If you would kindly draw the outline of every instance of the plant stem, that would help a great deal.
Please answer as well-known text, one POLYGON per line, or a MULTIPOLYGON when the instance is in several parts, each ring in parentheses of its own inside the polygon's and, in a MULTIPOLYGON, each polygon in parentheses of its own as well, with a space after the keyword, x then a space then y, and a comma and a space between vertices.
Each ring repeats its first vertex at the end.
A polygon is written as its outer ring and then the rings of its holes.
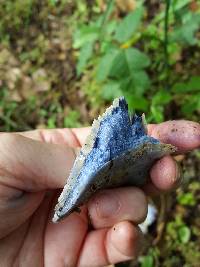
POLYGON ((114 0, 110 0, 107 5, 105 12, 103 16, 101 27, 105 26, 104 25, 107 21, 110 14, 110 10, 114 2, 114 0))
POLYGON ((104 26, 108 19, 111 11, 112 10, 112 6, 114 2, 114 0, 110 0, 107 5, 105 12, 103 15, 101 26, 99 39, 100 39, 101 42, 103 38, 104 29, 104 26))
POLYGON ((169 77, 170 73, 169 58, 168 46, 169 44, 168 36, 169 24, 169 12, 171 1, 172 0, 165 0, 166 4, 165 10, 164 27, 164 70, 166 74, 166 89, 169 89, 169 77))

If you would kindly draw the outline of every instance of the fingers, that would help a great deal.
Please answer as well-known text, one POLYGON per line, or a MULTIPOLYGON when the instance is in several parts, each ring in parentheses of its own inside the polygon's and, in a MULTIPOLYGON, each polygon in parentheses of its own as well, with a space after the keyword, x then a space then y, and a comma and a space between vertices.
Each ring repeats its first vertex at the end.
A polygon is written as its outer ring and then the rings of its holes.
POLYGON ((73 164, 75 157, 73 149, 63 145, 62 146, 58 145, 42 143, 17 134, 0 134, 0 184, 27 191, 40 191, 46 189, 63 187, 73 164))
POLYGON ((120 189, 106 190, 98 194, 93 201, 90 200, 88 211, 94 226, 101 229, 87 233, 87 212, 85 206, 81 208, 81 214, 74 213, 69 216, 58 224, 48 223, 45 235, 45 266, 63 266, 64 263, 67 266, 103 266, 112 263, 128 260, 137 256, 139 250, 141 245, 142 236, 140 230, 131 223, 126 221, 120 222, 124 217, 136 223, 142 221, 146 215, 147 203, 143 192, 136 188, 122 188, 120 189), (112 203, 113 199, 112 198, 113 195, 117 196, 116 215, 115 213, 108 215, 108 208, 114 208, 116 203, 112 203), (113 228, 102 228, 106 225, 113 228), (99 206, 106 208, 103 211, 99 206), (129 212, 134 213, 133 215, 129 215, 129 212), (121 201, 117 201, 119 197, 121 201), (118 210, 118 204, 120 208, 118 210), (77 258, 79 259, 77 264, 77 258))
MULTIPOLYGON (((179 120, 175 121, 170 121, 164 122, 160 124, 148 124, 148 134, 156 138, 165 143, 170 143, 176 146, 179 150, 179 152, 184 152, 200 147, 200 124, 196 122, 189 121, 183 120, 179 120)), ((43 130, 38 130, 20 133, 21 135, 40 141, 44 141, 48 143, 61 144, 66 144, 70 146, 82 146, 84 143, 86 138, 90 132, 91 127, 86 127, 84 128, 61 129, 43 130)))
POLYGON ((118 223, 111 228, 105 228, 90 232, 85 240, 80 256, 79 261, 77 265, 78 267, 87 266, 106 266, 106 265, 129 260, 133 258, 137 257, 139 250, 140 250, 143 239, 142 235, 140 231, 137 227, 133 225, 128 221, 118 223), (90 255, 92 251, 92 256, 90 255))
POLYGON ((19 190, 2 185, 0 185, 0 239, 8 234, 18 227, 27 220, 38 207, 43 199, 44 195, 44 192, 30 193, 26 193, 22 192, 19 190))
MULTIPOLYGON (((172 144, 178 148, 178 153, 183 153, 199 147, 200 147, 200 125, 199 123, 183 120, 177 121, 168 121, 157 125, 155 124, 148 125, 148 134, 158 139, 162 142, 172 144)), ((181 179, 180 170, 175 160, 171 156, 166 156, 155 163, 151 170, 150 174, 151 178, 151 182, 145 185, 143 189, 147 194, 154 195, 159 193, 159 191, 168 191, 173 189, 177 187, 180 183, 181 179)))
POLYGON ((169 156, 166 156, 156 162, 150 171, 151 179, 156 188, 162 191, 166 191, 171 190, 171 189, 176 187, 180 182, 181 176, 180 178, 180 173, 179 168, 177 164, 173 158, 169 156))
POLYGON ((93 227, 97 229, 100 228, 109 227, 121 221, 131 221, 136 224, 141 223, 145 219, 147 212, 147 201, 146 197, 143 192, 143 191, 138 188, 130 187, 121 188, 105 190, 98 193, 89 201, 88 206, 88 211, 93 227))
POLYGON ((71 129, 74 134, 78 140, 81 146, 85 144, 86 137, 90 134, 91 130, 91 127, 84 127, 82 128, 75 128, 71 129))
POLYGON ((81 147, 84 143, 86 138, 89 134, 91 129, 91 127, 86 127, 82 128, 77 128, 51 129, 42 129, 24 132, 20 132, 19 134, 32 139, 48 143, 59 144, 63 145, 63 144, 67 145, 71 147, 81 147))
MULTIPOLYGON (((52 214, 50 217, 47 226, 45 234, 44 245, 45 250, 44 251, 44 266, 59 266, 57 267, 66 266, 77 266, 76 263, 87 232, 88 225, 86 209, 82 208, 82 212, 80 214, 74 213, 69 216, 62 221, 57 224, 51 223, 52 214)), ((91 266, 93 265, 88 265, 91 266)))
POLYGON ((156 125, 150 125, 148 131, 150 135, 158 139, 162 142, 166 143, 170 143, 178 148, 178 152, 181 153, 189 151, 193 149, 198 148, 200 147, 200 124, 195 122, 183 120, 179 120, 175 121, 169 121, 156 125))
POLYGON ((156 195, 160 193, 160 191, 165 192, 169 191, 173 189, 176 189, 177 187, 181 182, 182 177, 181 176, 180 169, 176 161, 170 156, 165 156, 156 162, 151 169, 150 174, 150 176, 151 180, 143 187, 143 189, 148 195, 156 195))

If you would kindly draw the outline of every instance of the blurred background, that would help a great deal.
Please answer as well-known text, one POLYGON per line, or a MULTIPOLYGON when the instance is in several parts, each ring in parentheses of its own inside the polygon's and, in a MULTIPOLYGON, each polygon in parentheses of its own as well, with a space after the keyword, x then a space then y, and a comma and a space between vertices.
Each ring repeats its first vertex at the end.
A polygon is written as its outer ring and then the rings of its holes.
MULTIPOLYGON (((75 127, 90 125, 93 119, 99 115, 111 102, 113 98, 124 95, 128 101, 131 112, 145 113, 148 122, 158 123, 166 120, 183 118, 199 122, 200 109, 200 0, 150 0, 146 1, 132 0, 0 0, 0 131, 20 131, 38 128, 75 127)), ((200 151, 194 151, 186 156, 181 155, 176 158, 183 167, 183 185, 176 192, 151 201, 158 212, 156 220, 148 229, 146 236, 146 246, 141 256, 137 262, 124 263, 116 266, 159 267, 200 267, 200 151)))

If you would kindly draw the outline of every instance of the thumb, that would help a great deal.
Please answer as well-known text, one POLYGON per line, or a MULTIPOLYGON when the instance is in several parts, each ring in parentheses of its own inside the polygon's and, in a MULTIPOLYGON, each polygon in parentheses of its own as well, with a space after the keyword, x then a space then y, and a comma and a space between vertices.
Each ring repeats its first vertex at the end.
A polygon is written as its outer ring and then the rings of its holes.
POLYGON ((2 184, 29 192, 34 192, 49 189, 62 188, 73 164, 75 157, 75 153, 74 149, 64 145, 49 144, 38 141, 16 134, 8 133, 0 134, 0 184, 2 184))
POLYGON ((39 206, 45 195, 46 190, 63 187, 65 181, 68 176, 75 157, 75 154, 72 148, 67 147, 64 145, 59 145, 49 144, 33 140, 17 134, 8 133, 0 134, 0 238, 4 237, 25 222, 39 206))

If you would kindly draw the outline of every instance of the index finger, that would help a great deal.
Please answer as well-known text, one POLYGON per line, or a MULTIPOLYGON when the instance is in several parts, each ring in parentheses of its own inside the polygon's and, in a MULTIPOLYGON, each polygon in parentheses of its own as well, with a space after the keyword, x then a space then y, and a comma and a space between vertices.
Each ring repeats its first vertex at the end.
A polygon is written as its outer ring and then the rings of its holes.
MULTIPOLYGON (((186 152, 196 148, 200 147, 200 123, 184 120, 176 120, 172 121, 168 121, 158 124, 148 124, 148 134, 164 143, 169 143, 177 147, 179 153, 186 152)), ((39 141, 44 141, 50 143, 66 144, 70 146, 82 146, 84 143, 86 138, 90 132, 91 127, 85 127, 81 128, 77 128, 67 129, 68 128, 60 129, 54 129, 48 130, 50 129, 37 130, 19 133, 22 135, 39 141)))
POLYGON ((71 147, 81 147, 84 143, 86 138, 89 134, 91 129, 91 127, 83 127, 81 128, 67 128, 47 129, 41 129, 23 132, 19 132, 17 133, 21 135, 38 141, 41 141, 46 143, 59 144, 67 145, 71 147))
MULTIPOLYGON (((193 149, 200 147, 200 124, 194 122, 183 120, 177 121, 169 121, 156 125, 148 125, 148 134, 158 139, 162 142, 166 143, 170 143, 178 148, 178 153, 182 153, 187 152, 193 149)), ((155 163, 150 172, 151 176, 151 181, 152 183, 145 185, 145 192, 152 194, 155 194, 160 191, 167 191, 177 187, 178 184, 180 184, 181 178, 180 172, 177 164, 174 159, 170 156, 166 156, 155 163)))

